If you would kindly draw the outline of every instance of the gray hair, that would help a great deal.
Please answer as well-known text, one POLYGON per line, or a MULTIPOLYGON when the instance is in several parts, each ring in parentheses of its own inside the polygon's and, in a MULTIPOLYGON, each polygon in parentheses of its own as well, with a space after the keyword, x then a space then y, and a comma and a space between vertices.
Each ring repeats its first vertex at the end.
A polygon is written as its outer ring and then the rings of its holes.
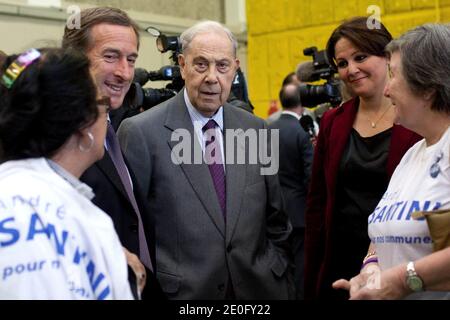
POLYGON ((431 89, 435 91, 435 98, 431 107, 434 110, 442 112, 450 113, 450 83, 449 79, 450 69, 450 24, 433 24, 429 23, 415 28, 405 33, 399 38, 390 42, 385 48, 389 56, 396 52, 400 53, 402 60, 402 72, 410 88, 415 92, 424 93, 431 89))
POLYGON ((211 21, 207 20, 208 21, 203 21, 198 23, 184 31, 180 36, 180 40, 182 48, 182 53, 186 52, 195 36, 199 34, 206 33, 225 33, 230 40, 233 46, 233 53, 236 58, 238 44, 236 39, 230 30, 221 24, 215 21, 211 21))

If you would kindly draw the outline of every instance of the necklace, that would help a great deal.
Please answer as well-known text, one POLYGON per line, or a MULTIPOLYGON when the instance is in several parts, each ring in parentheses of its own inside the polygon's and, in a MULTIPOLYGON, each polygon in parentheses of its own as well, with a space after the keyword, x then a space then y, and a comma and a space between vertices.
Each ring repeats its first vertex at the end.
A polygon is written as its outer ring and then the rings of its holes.
POLYGON ((367 120, 370 122, 372 128, 376 128, 376 126, 378 123, 384 116, 390 108, 392 105, 392 104, 388 106, 382 114, 375 122, 373 121, 368 117, 367 116, 367 120))

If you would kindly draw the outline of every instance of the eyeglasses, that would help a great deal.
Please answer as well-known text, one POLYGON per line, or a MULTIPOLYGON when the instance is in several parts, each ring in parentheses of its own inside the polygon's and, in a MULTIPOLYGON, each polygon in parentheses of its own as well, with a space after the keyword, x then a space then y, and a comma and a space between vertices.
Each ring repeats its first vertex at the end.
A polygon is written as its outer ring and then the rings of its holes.
POLYGON ((99 108, 104 110, 105 113, 109 113, 109 112, 111 108, 111 102, 110 97, 105 96, 101 98, 96 100, 96 103, 99 108))

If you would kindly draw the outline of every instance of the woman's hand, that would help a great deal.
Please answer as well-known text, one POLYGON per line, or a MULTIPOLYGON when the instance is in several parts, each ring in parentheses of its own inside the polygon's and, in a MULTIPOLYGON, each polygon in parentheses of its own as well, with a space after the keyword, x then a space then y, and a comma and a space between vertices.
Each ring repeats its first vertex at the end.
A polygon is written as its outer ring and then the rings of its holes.
POLYGON ((362 270, 360 274, 349 281, 341 279, 333 283, 333 288, 338 289, 344 289, 349 291, 350 295, 350 300, 389 300, 400 299, 410 293, 405 284, 405 275, 406 265, 400 265, 382 272, 381 271, 377 264, 369 264, 362 270))

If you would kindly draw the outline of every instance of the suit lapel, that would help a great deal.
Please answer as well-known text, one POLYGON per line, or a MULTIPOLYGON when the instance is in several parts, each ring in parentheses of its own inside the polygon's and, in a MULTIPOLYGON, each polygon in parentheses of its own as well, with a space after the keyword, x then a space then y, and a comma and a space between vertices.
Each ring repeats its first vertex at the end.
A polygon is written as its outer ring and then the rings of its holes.
MULTIPOLYGON (((243 194, 245 189, 246 177, 246 164, 239 164, 235 163, 234 159, 226 159, 226 204, 227 222, 226 235, 227 243, 231 241, 240 213, 241 204, 243 199, 243 194)), ((224 145, 225 155, 230 154, 231 153, 226 151, 234 146, 227 146, 226 141, 226 130, 232 130, 237 133, 236 129, 240 129, 244 128, 240 125, 240 121, 232 111, 234 107, 229 105, 225 104, 223 112, 224 116, 224 128, 225 132, 224 139, 225 147, 224 145)), ((248 152, 243 144, 235 146, 235 152, 248 152)), ((241 130, 238 137, 244 134, 245 133, 241 130)), ((237 141, 245 141, 244 139, 240 139, 238 138, 237 141)), ((247 162, 249 158, 247 153, 246 154, 247 162)))
POLYGON ((125 198, 129 200, 128 196, 119 176, 113 162, 109 155, 109 154, 105 148, 105 153, 103 158, 95 163, 99 168, 100 170, 104 172, 106 176, 112 183, 121 193, 125 198))
MULTIPOLYGON (((207 213, 214 223, 221 234, 225 237, 225 224, 212 179, 207 165, 203 163, 199 164, 193 164, 182 163, 180 166, 182 170, 205 209, 207 213)), ((196 149, 201 150, 188 112, 184 101, 183 92, 182 90, 175 99, 173 104, 166 107, 169 108, 165 125, 169 130, 173 131, 180 128, 186 129, 189 131, 191 139, 191 149, 192 161, 194 158, 194 144, 196 149)), ((172 141, 170 137, 169 138, 168 143, 172 151, 179 141, 172 141)))

